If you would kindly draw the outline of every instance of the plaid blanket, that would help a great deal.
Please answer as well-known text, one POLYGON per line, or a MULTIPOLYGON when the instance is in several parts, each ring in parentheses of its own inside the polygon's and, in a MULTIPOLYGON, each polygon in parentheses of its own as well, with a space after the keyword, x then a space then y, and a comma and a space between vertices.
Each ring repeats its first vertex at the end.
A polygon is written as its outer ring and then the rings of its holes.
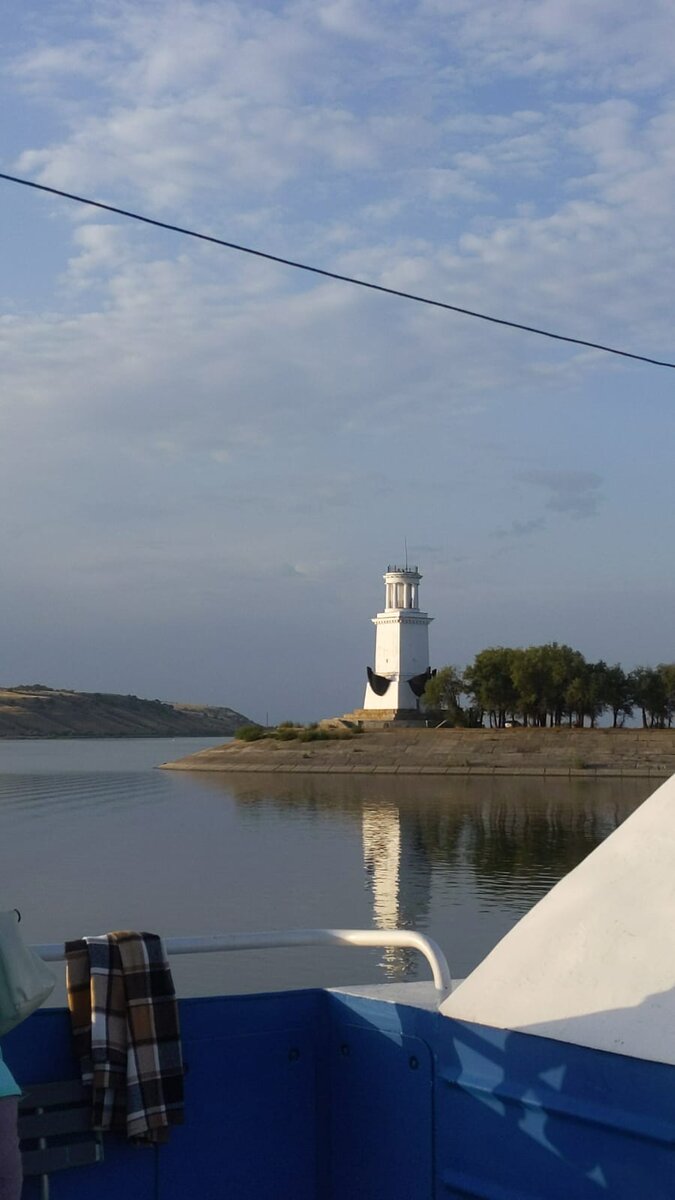
POLYGON ((183 1121, 183 1069, 176 997, 163 943, 156 934, 123 931, 66 942, 66 979, 75 1053, 80 1063, 83 1084, 92 1088, 93 1122, 94 1128, 124 1131, 131 1140, 153 1143, 167 1140, 169 1126, 183 1121))

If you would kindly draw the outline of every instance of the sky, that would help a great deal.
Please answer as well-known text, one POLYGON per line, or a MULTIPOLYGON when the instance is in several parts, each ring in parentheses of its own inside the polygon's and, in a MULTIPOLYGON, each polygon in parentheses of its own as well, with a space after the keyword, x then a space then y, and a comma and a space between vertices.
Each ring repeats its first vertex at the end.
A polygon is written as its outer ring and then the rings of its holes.
MULTIPOLYGON (((0 586, 2 597, 0 680, 228 705, 257 720, 318 719, 361 705, 387 565, 407 555, 423 572, 420 601, 431 616, 431 665, 466 665, 483 646, 560 641, 624 667, 671 660, 675 587, 672 470, 675 372, 563 344, 316 277, 0 181, 0 586)), ((0 51, 1 170, 276 254, 494 315, 672 362, 675 265, 675 6, 664 0, 640 8, 629 0, 253 0, 7 0, 0 51)))

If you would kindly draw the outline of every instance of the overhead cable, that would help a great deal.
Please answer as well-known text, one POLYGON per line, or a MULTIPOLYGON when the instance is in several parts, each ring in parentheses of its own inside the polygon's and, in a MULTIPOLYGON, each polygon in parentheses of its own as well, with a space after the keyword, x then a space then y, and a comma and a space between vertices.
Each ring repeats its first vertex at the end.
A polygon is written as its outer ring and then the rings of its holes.
POLYGON ((47 193, 156 227, 327 278, 456 313, 502 326, 527 332, 558 341, 580 346, 619 356, 652 365, 675 369, 675 363, 654 358, 580 338, 564 335, 532 326, 479 312, 463 307, 314 266, 226 240, 105 203, 42 184, 35 181, 0 172, 0 179, 47 193))

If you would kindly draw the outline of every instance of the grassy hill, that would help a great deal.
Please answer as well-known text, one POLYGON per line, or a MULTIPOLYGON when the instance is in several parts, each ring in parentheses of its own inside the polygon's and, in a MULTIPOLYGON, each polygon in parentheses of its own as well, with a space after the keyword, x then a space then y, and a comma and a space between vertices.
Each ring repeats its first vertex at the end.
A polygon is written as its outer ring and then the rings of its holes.
POLYGON ((0 688, 0 738, 44 737, 121 737, 232 736, 238 727, 250 723, 248 718, 228 707, 214 707, 141 699, 132 695, 77 692, 34 684, 0 688))

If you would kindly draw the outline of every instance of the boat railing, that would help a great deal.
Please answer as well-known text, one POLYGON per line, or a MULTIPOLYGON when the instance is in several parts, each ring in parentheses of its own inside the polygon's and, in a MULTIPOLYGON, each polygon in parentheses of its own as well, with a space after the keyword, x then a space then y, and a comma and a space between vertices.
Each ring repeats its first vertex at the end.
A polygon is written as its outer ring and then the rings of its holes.
MULTIPOLYGON (((409 929, 374 930, 332 929, 305 929, 261 932, 242 932, 164 939, 164 945, 168 955, 195 954, 298 947, 339 945, 344 946, 391 948, 407 948, 419 951, 430 965, 436 990, 444 996, 452 990, 452 981, 447 961, 441 949, 431 938, 409 929)), ((64 943, 33 945, 32 949, 45 961, 56 962, 66 959, 64 943)))

